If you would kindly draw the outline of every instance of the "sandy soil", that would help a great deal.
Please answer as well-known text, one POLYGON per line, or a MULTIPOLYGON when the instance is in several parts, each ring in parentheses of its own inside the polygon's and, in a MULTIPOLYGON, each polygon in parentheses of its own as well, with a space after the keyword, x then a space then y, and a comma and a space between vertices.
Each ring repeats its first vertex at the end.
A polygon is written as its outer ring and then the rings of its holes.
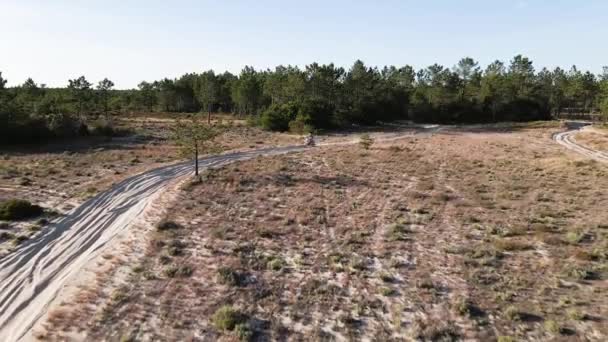
MULTIPOLYGON (((174 120, 163 116, 151 118, 142 115, 116 120, 117 127, 129 129, 135 133, 131 136, 109 139, 86 139, 64 143, 56 143, 43 146, 7 150, 0 152, 0 200, 12 198, 26 199, 47 209, 53 215, 48 215, 42 220, 37 219, 15 223, 1 223, 0 228, 0 257, 15 249, 23 242, 32 239, 48 230, 47 221, 52 221, 57 214, 66 214, 90 198, 131 176, 163 166, 174 164, 183 158, 170 140, 171 128, 174 120)), ((245 126, 240 120, 235 120, 230 129, 217 140, 223 151, 238 151, 255 149, 270 146, 279 146, 292 145, 301 142, 302 138, 296 135, 272 133, 245 126)))
POLYGON ((600 129, 593 127, 589 127, 577 133, 574 138, 583 145, 608 155, 608 130, 604 129, 600 129))
POLYGON ((393 339, 452 340, 606 340, 608 297, 604 295, 608 273, 608 197, 602 189, 608 188, 608 168, 550 141, 557 128, 540 126, 532 130, 525 127, 463 127, 377 144, 369 151, 355 146, 324 146, 309 152, 254 159, 207 172, 203 183, 183 186, 165 219, 178 225, 173 229, 148 229, 144 256, 129 266, 128 275, 100 295, 83 296, 77 305, 66 303, 60 316, 48 321, 43 335, 50 340, 76 336, 97 340, 277 340, 389 340, 393 339), (234 325, 216 315, 230 308, 234 325))
MULTIPOLYGON (((91 273, 97 275, 106 267, 106 275, 127 258, 128 253, 115 260, 102 254, 117 247, 136 226, 138 221, 149 212, 155 197, 163 193, 157 191, 174 179, 191 171, 190 165, 166 168, 146 173, 142 172, 174 164, 182 158, 169 139, 172 120, 140 118, 117 120, 116 126, 134 131, 136 135, 110 139, 90 139, 52 144, 42 147, 3 150, 0 160, 0 199, 21 198, 43 206, 48 213, 42 218, 17 222, 0 222, 0 335, 2 340, 14 340, 30 329, 37 321, 54 318, 48 315, 48 309, 57 305, 73 291, 64 287, 76 288, 83 283, 89 283, 91 273)), ((229 151, 258 149, 267 146, 286 145, 302 140, 298 136, 271 133, 238 124, 234 124, 218 141, 222 149, 229 151)))
POLYGON ((587 124, 572 123, 567 131, 553 134, 553 140, 572 151, 598 162, 608 163, 608 152, 600 150, 604 143, 608 143, 608 136, 599 132, 587 124))

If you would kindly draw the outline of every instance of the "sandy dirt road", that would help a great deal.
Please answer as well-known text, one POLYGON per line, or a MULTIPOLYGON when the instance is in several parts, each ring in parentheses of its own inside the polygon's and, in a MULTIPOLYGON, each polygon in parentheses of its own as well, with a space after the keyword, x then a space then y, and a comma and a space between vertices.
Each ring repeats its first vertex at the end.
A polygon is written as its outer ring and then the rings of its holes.
MULTIPOLYGON (((92 198, 54 224, 46 233, 23 244, 19 249, 0 260, 0 341, 29 340, 28 332, 46 312, 68 280, 76 275, 88 263, 97 258, 117 234, 129 228, 130 223, 143 212, 150 203, 153 194, 160 191, 172 181, 193 172, 191 163, 181 163, 176 165, 161 168, 129 178, 115 185, 111 189, 92 198)), ((219 166, 236 161, 249 159, 262 155, 272 155, 304 150, 303 146, 289 146, 226 154, 201 159, 201 168, 219 166)))
POLYGON ((581 131, 584 130, 590 126, 590 124, 581 122, 572 122, 568 124, 568 130, 564 132, 557 133, 553 135, 553 139, 559 144, 567 148, 580 154, 593 159, 600 162, 608 163, 608 154, 604 152, 598 151, 582 145, 576 142, 575 135, 581 131))

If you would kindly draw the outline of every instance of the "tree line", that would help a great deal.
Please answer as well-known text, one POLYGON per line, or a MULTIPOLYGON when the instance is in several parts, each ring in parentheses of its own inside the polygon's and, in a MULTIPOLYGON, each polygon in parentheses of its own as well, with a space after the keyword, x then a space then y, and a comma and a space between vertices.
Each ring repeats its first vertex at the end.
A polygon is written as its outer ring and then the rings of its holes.
POLYGON ((112 81, 105 79, 93 86, 84 76, 69 81, 65 88, 49 88, 28 79, 23 85, 7 88, 0 72, 0 133, 4 140, 33 139, 32 134, 23 131, 36 132, 39 139, 89 134, 92 117, 107 128, 113 114, 136 111, 189 112, 225 112, 249 118, 253 122, 271 130, 307 130, 339 127, 355 124, 365 125, 394 120, 408 119, 420 122, 455 123, 466 122, 519 121, 547 119, 554 113, 570 108, 586 112, 608 112, 608 66, 598 75, 572 67, 568 70, 543 68, 537 71, 529 58, 517 55, 508 63, 496 61, 483 68, 473 58, 464 58, 451 68, 436 64, 418 70, 408 65, 402 67, 388 66, 381 68, 367 66, 361 61, 357 61, 348 69, 329 64, 322 65, 314 63, 301 68, 293 66, 279 66, 272 70, 257 70, 246 66, 238 75, 210 71, 186 74, 176 79, 164 79, 152 82, 142 81, 135 90, 115 90, 112 81))

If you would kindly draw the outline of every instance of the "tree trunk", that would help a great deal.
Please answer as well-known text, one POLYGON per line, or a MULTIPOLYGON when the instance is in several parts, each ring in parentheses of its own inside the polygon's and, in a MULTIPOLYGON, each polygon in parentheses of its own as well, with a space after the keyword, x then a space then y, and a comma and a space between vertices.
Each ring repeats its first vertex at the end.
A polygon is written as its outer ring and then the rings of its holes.
POLYGON ((211 122, 211 104, 209 104, 208 107, 208 123, 210 126, 211 122))
POLYGON ((107 97, 104 101, 104 113, 106 121, 109 125, 110 120, 109 113, 109 107, 107 97))
POLYGON ((79 101, 79 106, 78 113, 79 119, 81 123, 84 123, 83 110, 83 105, 82 101, 79 101))
POLYGON ((198 178, 199 172, 199 166, 198 149, 198 145, 196 141, 195 144, 195 176, 197 176, 198 178))

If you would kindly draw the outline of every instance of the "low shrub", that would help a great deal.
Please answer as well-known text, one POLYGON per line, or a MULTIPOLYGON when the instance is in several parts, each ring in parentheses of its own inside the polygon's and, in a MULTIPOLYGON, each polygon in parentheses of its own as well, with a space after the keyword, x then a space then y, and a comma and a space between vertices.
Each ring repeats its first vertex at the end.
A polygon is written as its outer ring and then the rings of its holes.
POLYGON ((117 128, 110 123, 105 121, 101 121, 93 124, 90 130, 90 134, 95 136, 110 137, 122 137, 127 136, 131 133, 128 129, 117 128))
POLYGON ((25 235, 18 235, 20 236, 16 236, 13 240, 13 245, 17 246, 30 239, 29 238, 29 237, 25 235))
POLYGON ((216 329, 223 331, 233 331, 237 325, 242 324, 246 320, 246 316, 237 310, 230 306, 222 306, 213 314, 212 318, 212 322, 216 329))
POLYGON ((550 333, 554 334, 558 334, 562 332, 563 328, 562 327, 557 321, 553 320, 546 320, 543 325, 545 330, 550 333))
POLYGON ((471 313, 472 309, 472 305, 469 299, 468 299, 464 297, 458 297, 455 301, 453 305, 454 309, 462 316, 469 316, 471 313))
POLYGON ((15 235, 11 233, 7 232, 1 232, 0 235, 0 242, 1 242, 14 239, 15 237, 15 235))
POLYGON ((161 221, 156 225, 157 230, 162 231, 179 229, 181 226, 177 223, 173 221, 167 220, 166 219, 161 221))
POLYGON ((362 134, 360 138, 359 144, 362 148, 366 150, 370 149, 374 142, 373 138, 368 134, 362 134))
POLYGON ((229 267, 220 267, 217 272, 218 283, 219 282, 226 285, 235 286, 239 286, 242 282, 242 276, 237 272, 231 268, 229 267))
POLYGON ((0 220, 8 220, 6 221, 21 220, 39 216, 43 214, 43 210, 40 206, 31 204, 31 203, 25 200, 16 199, 13 199, 1 202, 0 203, 0 220))
POLYGON ((514 342, 516 341, 513 337, 509 336, 499 336, 498 335, 497 342, 514 342))
POLYGON ((260 120, 261 126, 265 129, 273 131, 288 131, 290 122, 296 118, 298 110, 297 103, 291 102, 286 104, 274 104, 272 105, 262 113, 260 120))
POLYGON ((494 241, 494 245, 497 250, 502 251, 523 251, 527 250, 532 249, 532 246, 526 242, 506 239, 498 239, 494 241))
POLYGON ((569 243, 574 245, 577 244, 581 242, 585 239, 585 233, 580 231, 571 231, 573 232, 568 232, 565 237, 565 240, 569 243))
POLYGON ((379 276, 382 281, 386 283, 391 283, 395 282, 395 278, 390 274, 385 272, 381 272, 379 276))
POLYGON ((417 285, 418 288, 425 289, 434 289, 435 287, 435 285, 431 278, 426 277, 428 278, 423 278, 418 280, 417 285))
POLYGON ((278 271, 282 270, 285 265, 285 263, 282 259, 278 257, 275 257, 273 258, 267 262, 267 268, 273 271, 278 271))
POLYGON ((250 341, 253 337, 253 332, 248 324, 244 323, 240 323, 235 326, 234 331, 234 332, 241 342, 242 341, 250 341))
POLYGON ((390 241, 403 241, 407 240, 407 234, 412 232, 410 230, 406 225, 398 223, 393 223, 395 224, 392 224, 387 227, 386 238, 390 241))
POLYGON ((168 251, 167 251, 170 256, 180 256, 184 254, 184 252, 185 244, 179 240, 172 240, 169 245, 168 247, 168 251))
POLYGON ((512 321, 517 321, 521 320, 521 314, 519 310, 515 307, 514 306, 510 306, 505 309, 504 314, 505 318, 512 321))
POLYGON ((566 277, 572 278, 576 280, 590 280, 595 277, 595 273, 589 267, 582 265, 571 265, 566 267, 563 273, 566 277))
POLYGON ((457 341, 462 339, 459 329, 454 322, 450 321, 434 322, 427 322, 417 319, 413 323, 411 328, 412 330, 412 334, 417 340, 426 341, 457 341))
POLYGON ((577 321, 581 321, 586 319, 587 317, 584 313, 577 309, 571 309, 567 310, 567 316, 571 319, 577 321))
POLYGON ((192 275, 193 271, 192 267, 191 267, 187 265, 183 265, 181 266, 170 266, 166 268, 165 267, 164 274, 169 278, 175 278, 180 277, 184 278, 188 277, 192 275))
POLYGON ((389 297, 394 295, 398 292, 392 288, 388 287, 381 287, 380 289, 380 293, 384 296, 385 296, 389 297))

